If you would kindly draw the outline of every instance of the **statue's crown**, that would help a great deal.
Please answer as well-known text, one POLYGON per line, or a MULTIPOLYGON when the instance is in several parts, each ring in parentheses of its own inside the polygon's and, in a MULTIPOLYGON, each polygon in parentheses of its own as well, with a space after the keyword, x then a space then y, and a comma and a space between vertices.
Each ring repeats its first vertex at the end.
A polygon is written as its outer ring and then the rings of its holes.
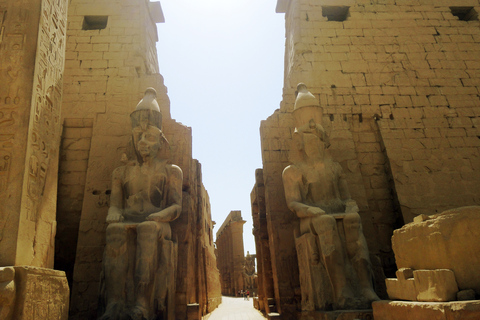
POLYGON ((145 127, 148 125, 155 126, 161 130, 162 124, 162 115, 157 101, 156 100, 156 90, 150 87, 146 89, 144 97, 140 101, 137 105, 135 111, 132 112, 130 116, 132 125, 132 129, 139 126, 145 127))
POLYGON ((304 83, 299 83, 297 86, 296 99, 293 113, 295 121, 295 127, 298 129, 308 124, 313 120, 313 122, 318 124, 322 124, 323 109, 320 104, 316 97, 309 91, 304 83))

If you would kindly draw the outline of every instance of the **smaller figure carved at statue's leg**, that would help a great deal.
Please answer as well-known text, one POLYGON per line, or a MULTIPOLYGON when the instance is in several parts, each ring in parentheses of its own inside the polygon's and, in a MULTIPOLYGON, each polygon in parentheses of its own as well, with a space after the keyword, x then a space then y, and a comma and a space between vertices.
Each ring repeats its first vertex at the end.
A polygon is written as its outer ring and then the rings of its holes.
POLYGON ((171 231, 168 223, 162 223, 151 221, 141 222, 137 227, 137 247, 135 271, 134 282, 135 280, 136 301, 136 305, 131 314, 133 320, 142 320, 148 318, 150 307, 150 302, 155 278, 155 273, 157 266, 159 239, 168 237, 170 239, 171 231))
POLYGON ((112 223, 107 227, 106 234, 106 243, 104 267, 106 291, 106 311, 100 320, 114 320, 119 319, 124 310, 125 298, 125 281, 128 267, 126 253, 127 255, 127 244, 126 246, 127 233, 124 225, 120 223, 112 223))
POLYGON ((150 290, 154 277, 154 270, 156 266, 155 261, 156 261, 158 238, 158 232, 157 223, 153 221, 147 221, 138 224, 136 231, 137 231, 137 242, 136 257, 134 281, 135 287, 136 304, 134 308, 131 312, 131 316, 133 320, 140 320, 147 319, 149 306, 150 290))
POLYGON ((345 216, 344 221, 344 225, 347 250, 348 255, 357 274, 361 290, 363 300, 370 302, 373 301, 380 300, 379 298, 373 289, 372 281, 373 277, 370 260, 368 254, 368 247, 362 229, 361 219, 358 213, 350 213, 345 216))
POLYGON ((344 265, 344 260, 342 246, 337 230, 336 219, 329 215, 324 215, 313 218, 311 223, 316 235, 318 235, 322 252, 322 256, 326 266, 327 271, 329 275, 335 297, 336 307, 340 309, 350 305, 354 297, 352 290, 347 283, 344 265))

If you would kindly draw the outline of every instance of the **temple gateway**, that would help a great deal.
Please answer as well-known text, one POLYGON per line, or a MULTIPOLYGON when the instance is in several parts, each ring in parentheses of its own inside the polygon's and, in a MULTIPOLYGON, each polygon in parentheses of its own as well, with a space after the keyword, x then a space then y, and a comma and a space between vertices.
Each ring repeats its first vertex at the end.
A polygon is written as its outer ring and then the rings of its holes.
POLYGON ((215 238, 209 195, 203 183, 201 163, 192 156, 193 129, 171 118, 169 99, 157 59, 157 24, 165 21, 160 3, 147 0, 0 0, 0 318, 7 320, 78 320, 82 319, 121 320, 205 320, 222 302, 222 295, 246 299, 268 319, 365 320, 480 319, 480 247, 480 39, 480 0, 278 0, 272 10, 285 17, 285 61, 283 92, 279 107, 271 106, 271 116, 260 123, 262 167, 251 173, 256 179, 250 194, 255 254, 243 250, 244 221, 239 210, 231 210, 218 230, 215 238))

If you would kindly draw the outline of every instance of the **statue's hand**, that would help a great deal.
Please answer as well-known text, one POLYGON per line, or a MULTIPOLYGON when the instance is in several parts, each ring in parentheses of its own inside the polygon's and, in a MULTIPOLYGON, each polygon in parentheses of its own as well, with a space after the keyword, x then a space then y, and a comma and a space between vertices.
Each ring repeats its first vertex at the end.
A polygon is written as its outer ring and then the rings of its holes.
POLYGON ((325 211, 322 209, 318 207, 308 207, 307 212, 307 216, 311 216, 311 217, 323 215, 325 214, 325 211))
POLYGON ((168 215, 168 214, 169 213, 164 210, 162 210, 162 211, 151 214, 145 219, 148 221, 165 222, 169 222, 171 220, 168 215))
POLYGON ((147 222, 148 221, 165 222, 165 218, 163 216, 160 212, 152 214, 146 217, 147 222))
POLYGON ((166 208, 158 212, 149 215, 149 216, 145 219, 149 221, 164 222, 169 222, 173 220, 178 216, 177 213, 182 208, 178 205, 173 205, 171 206, 166 208))
POLYGON ((119 222, 122 222, 124 219, 123 215, 119 212, 115 212, 109 211, 109 212, 106 219, 107 224, 119 222))
POLYGON ((353 213, 351 212, 358 213, 359 211, 359 209, 357 204, 355 200, 350 199, 345 202, 346 208, 345 212, 348 213, 353 213))

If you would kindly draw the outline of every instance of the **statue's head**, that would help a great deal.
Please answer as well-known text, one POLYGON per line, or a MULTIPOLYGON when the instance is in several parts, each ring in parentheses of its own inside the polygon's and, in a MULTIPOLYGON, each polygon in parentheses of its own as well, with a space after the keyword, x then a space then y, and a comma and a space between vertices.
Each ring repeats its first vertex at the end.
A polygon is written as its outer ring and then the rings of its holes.
POLYGON ((133 144, 138 161, 141 163, 148 157, 152 158, 159 157, 159 154, 162 149, 168 148, 168 142, 161 130, 162 122, 162 115, 156 99, 156 91, 152 88, 147 88, 143 99, 138 104, 135 111, 130 115, 132 127, 132 134, 133 144))
POLYGON ((311 159, 323 160, 326 154, 326 150, 330 145, 328 137, 322 125, 316 123, 312 120, 308 124, 296 129, 293 137, 295 146, 297 150, 300 159, 307 157, 311 159))
POLYGON ((145 127, 140 126, 134 127, 132 131, 135 149, 138 157, 143 160, 148 157, 155 158, 164 145, 168 143, 161 130, 154 126, 149 125, 145 127))

